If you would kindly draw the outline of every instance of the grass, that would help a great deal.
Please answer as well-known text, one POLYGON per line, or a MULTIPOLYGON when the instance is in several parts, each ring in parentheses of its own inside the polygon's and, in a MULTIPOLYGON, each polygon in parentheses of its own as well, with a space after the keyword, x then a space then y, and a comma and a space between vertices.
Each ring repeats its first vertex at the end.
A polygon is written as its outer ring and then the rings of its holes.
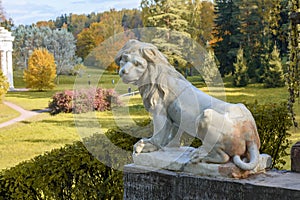
MULTIPOLYGON (((112 112, 105 112, 101 113, 97 113, 95 119, 101 122, 101 127, 94 127, 89 126, 91 118, 91 112, 84 115, 79 115, 74 118, 73 114, 60 114, 56 116, 50 116, 47 112, 21 122, 0 129, 0 170, 11 167, 22 161, 27 160, 51 150, 55 148, 59 148, 65 145, 81 139, 82 131, 80 124, 84 124, 89 134, 102 130, 103 132, 112 127, 115 126, 112 112)), ((60 91, 76 89, 86 87, 101 86, 107 88, 111 88, 116 87, 119 93, 126 93, 128 86, 120 82, 117 74, 106 73, 101 70, 93 68, 88 68, 84 74, 80 77, 70 76, 60 76, 58 86, 52 90, 40 92, 36 91, 8 92, 5 97, 5 100, 16 104, 28 110, 38 110, 46 108, 53 94, 60 91), (115 79, 115 85, 112 84, 112 79, 115 79), (87 85, 90 79, 92 85, 87 85)), ((1 122, 7 121, 19 115, 19 113, 0 103, 0 118, 1 122)), ((25 84, 23 81, 21 70, 14 73, 15 88, 24 88, 25 84)))
POLYGON ((65 145, 73 142, 80 139, 75 127, 74 124, 73 116, 69 114, 62 114, 55 116, 51 116, 47 113, 43 113, 34 117, 7 127, 1 128, 0 131, 0 169, 3 169, 11 167, 17 164, 21 161, 29 159, 42 154, 55 148, 59 148, 65 145))
MULTIPOLYGON (((110 128, 117 126, 121 127, 133 126, 137 126, 136 123, 149 117, 148 112, 143 108, 141 96, 137 95, 136 96, 122 97, 125 106, 115 108, 111 111, 92 113, 87 113, 79 115, 67 114, 60 114, 56 116, 51 116, 47 113, 41 114, 22 122, 0 129, 0 170, 13 166, 20 162, 34 157, 52 149, 61 147, 97 132, 104 132, 110 128)), ((114 88, 120 94, 127 92, 128 85, 122 84, 117 74, 110 74, 94 68, 88 68, 84 74, 80 77, 70 76, 60 76, 59 81, 60 82, 54 90, 42 92, 31 91, 21 92, 10 92, 6 95, 5 100, 12 102, 28 110, 35 110, 42 109, 47 107, 52 95, 56 92, 65 90, 99 86, 105 88, 114 88), (114 84, 111 83, 114 79, 114 84)), ((189 77, 190 80, 198 86, 205 92, 217 97, 233 103, 242 102, 252 103, 256 100, 262 104, 269 102, 277 102, 286 101, 288 96, 286 88, 265 89, 261 84, 251 84, 246 87, 237 88, 232 86, 230 82, 230 78, 225 78, 224 84, 226 95, 213 89, 208 89, 203 82, 201 82, 199 77, 189 77)), ((0 122, 11 119, 19 114, 0 103, 0 122)), ((16 88, 23 88, 25 84, 22 79, 22 72, 17 71, 14 76, 16 88)), ((292 136, 290 139, 295 143, 300 137, 300 131, 291 129, 292 136)), ((300 106, 296 105, 297 120, 300 121, 300 106)), ((284 169, 290 169, 290 159, 287 157, 288 162, 284 169)), ((132 91, 138 89, 132 87, 132 91)))
POLYGON ((16 111, 8 106, 4 105, 6 104, 0 103, 0 123, 8 121, 19 116, 20 114, 16 111))

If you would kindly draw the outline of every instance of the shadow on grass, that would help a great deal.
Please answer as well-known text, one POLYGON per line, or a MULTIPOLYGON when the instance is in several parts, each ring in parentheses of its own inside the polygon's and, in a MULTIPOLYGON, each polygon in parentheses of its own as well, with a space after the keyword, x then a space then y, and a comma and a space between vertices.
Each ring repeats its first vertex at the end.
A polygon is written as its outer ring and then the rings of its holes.
POLYGON ((54 94, 60 90, 50 90, 48 91, 19 91, 15 91, 9 92, 7 93, 7 97, 13 97, 18 98, 31 99, 48 98, 50 99, 53 95, 54 94))
POLYGON ((49 139, 28 139, 26 140, 18 140, 21 142, 37 143, 49 143, 58 144, 62 144, 60 143, 64 144, 73 142, 73 140, 65 139, 57 139, 53 140, 49 139))
POLYGON ((24 120, 19 123, 27 124, 31 124, 33 122, 24 120))
POLYGON ((72 127, 76 126, 75 125, 75 123, 73 119, 67 120, 56 120, 46 119, 41 122, 43 123, 47 123, 52 124, 56 126, 72 127))

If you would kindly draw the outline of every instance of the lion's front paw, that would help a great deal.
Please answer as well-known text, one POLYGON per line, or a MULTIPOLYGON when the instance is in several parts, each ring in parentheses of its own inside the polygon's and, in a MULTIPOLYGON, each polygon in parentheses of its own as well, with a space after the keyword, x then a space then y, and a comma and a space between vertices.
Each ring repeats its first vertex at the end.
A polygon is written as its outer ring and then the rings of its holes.
POLYGON ((149 140, 150 139, 142 139, 138 141, 134 146, 134 154, 139 155, 137 154, 151 152, 159 150, 158 149, 158 147, 152 144, 149 140))
POLYGON ((190 158, 190 162, 195 163, 201 162, 207 155, 207 153, 203 147, 200 147, 196 149, 191 153, 190 158))

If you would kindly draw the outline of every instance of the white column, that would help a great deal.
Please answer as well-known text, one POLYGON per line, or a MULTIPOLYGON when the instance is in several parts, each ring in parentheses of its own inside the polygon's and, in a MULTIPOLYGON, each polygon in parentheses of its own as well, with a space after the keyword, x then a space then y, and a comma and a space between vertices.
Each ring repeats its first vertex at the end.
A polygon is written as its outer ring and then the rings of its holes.
POLYGON ((3 74, 3 75, 7 77, 7 72, 6 57, 6 52, 5 51, 1 51, 1 66, 3 74))
POLYGON ((14 88, 13 77, 12 59, 12 52, 13 51, 9 50, 6 52, 7 64, 6 62, 7 66, 7 75, 9 84, 9 88, 12 89, 14 88))

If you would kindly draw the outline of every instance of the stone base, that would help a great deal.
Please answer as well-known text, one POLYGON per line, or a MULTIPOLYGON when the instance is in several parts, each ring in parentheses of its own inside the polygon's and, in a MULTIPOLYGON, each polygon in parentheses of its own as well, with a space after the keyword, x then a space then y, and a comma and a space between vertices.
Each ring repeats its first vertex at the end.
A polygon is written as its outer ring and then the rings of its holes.
POLYGON ((296 173, 280 171, 269 171, 263 174, 259 174, 253 175, 247 179, 236 179, 220 177, 217 178, 213 177, 192 175, 188 173, 182 173, 160 169, 155 169, 150 167, 138 166, 134 164, 124 166, 124 200, 130 200, 173 199, 215 199, 230 200, 235 199, 240 200, 255 199, 272 200, 276 199, 287 200, 293 200, 300 199, 300 174, 296 173))
POLYGON ((191 147, 181 147, 179 148, 165 148, 164 151, 161 150, 149 153, 142 153, 138 155, 133 155, 134 164, 143 166, 147 166, 156 169, 164 169, 174 171, 185 172, 197 175, 202 175, 216 177, 244 178, 249 177, 249 175, 263 172, 271 166, 272 162, 270 156, 266 154, 261 154, 260 156, 259 165, 254 169, 250 171, 246 171, 239 169, 236 165, 231 162, 224 164, 200 163, 194 164, 189 162, 189 157, 190 153, 195 149, 191 147))
POLYGON ((300 141, 298 142, 292 146, 291 151, 291 169, 293 172, 297 172, 300 173, 300 141))

